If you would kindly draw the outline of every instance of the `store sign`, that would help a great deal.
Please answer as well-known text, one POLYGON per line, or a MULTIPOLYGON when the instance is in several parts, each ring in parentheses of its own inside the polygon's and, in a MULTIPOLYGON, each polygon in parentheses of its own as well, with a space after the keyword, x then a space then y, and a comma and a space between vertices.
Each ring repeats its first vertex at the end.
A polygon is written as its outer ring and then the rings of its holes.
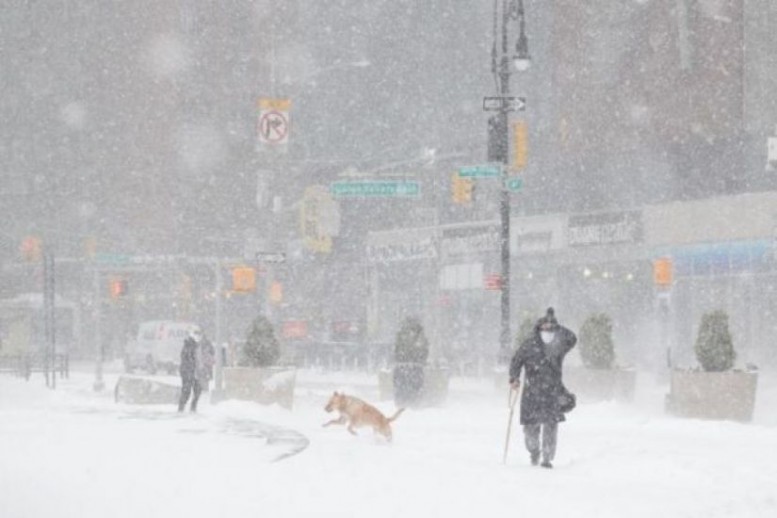
POLYGON ((643 242, 643 226, 640 211, 628 211, 626 212, 599 213, 574 215, 569 217, 568 226, 568 243, 570 247, 592 246, 622 244, 633 244, 643 242))
POLYGON ((442 252, 446 257, 473 253, 490 252, 500 249, 501 239, 501 234, 499 226, 477 226, 473 227, 451 228, 443 230, 442 241, 442 252))
POLYGON ((566 216, 550 215, 552 216, 531 216, 511 219, 511 253, 518 254, 528 254, 545 253, 550 251, 562 249, 565 245, 563 237, 567 222, 566 216))
POLYGON ((431 238, 428 238, 420 241, 401 243, 385 244, 367 245, 367 255, 370 262, 392 262, 427 259, 431 259, 436 257, 436 250, 431 238))
POLYGON ((437 258, 437 247, 435 246, 434 233, 432 229, 404 229, 387 231, 370 232, 367 239, 366 254, 369 262, 395 262, 430 259, 437 258))
POLYGON ((281 334, 284 339, 303 339, 308 337, 308 324, 306 320, 287 320, 282 323, 282 330, 281 334))

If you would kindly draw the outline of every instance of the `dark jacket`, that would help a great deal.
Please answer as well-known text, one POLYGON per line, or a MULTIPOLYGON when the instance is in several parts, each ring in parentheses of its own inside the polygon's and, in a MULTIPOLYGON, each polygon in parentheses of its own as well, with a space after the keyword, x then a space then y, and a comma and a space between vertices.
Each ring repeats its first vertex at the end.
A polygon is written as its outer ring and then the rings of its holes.
POLYGON ((197 349, 199 345, 193 338, 187 337, 184 341, 183 347, 181 351, 180 367, 179 371, 182 378, 185 379, 194 379, 197 369, 197 349))
POLYGON ((522 343, 512 358, 509 373, 511 383, 520 379, 521 369, 525 371, 525 380, 522 393, 520 419, 521 424, 531 424, 560 422, 565 420, 561 407, 559 397, 566 393, 562 380, 562 368, 564 356, 576 345, 577 338, 573 332, 561 326, 557 326, 555 338, 548 346, 541 341, 539 323, 535 327, 531 336, 522 343))
POLYGON ((197 376, 200 381, 208 382, 213 376, 213 367, 215 363, 215 349, 211 342, 206 338, 204 338, 200 344, 201 358, 201 363, 197 371, 197 376))

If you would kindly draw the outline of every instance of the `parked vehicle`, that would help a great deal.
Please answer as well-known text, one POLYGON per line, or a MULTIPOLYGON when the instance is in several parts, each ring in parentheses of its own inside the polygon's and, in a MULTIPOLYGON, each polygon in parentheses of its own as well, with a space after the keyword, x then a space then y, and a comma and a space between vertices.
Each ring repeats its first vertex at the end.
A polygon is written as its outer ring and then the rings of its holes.
POLYGON ((137 368, 141 368, 152 374, 156 373, 158 369, 164 369, 170 374, 176 373, 180 362, 180 354, 184 339, 192 329, 199 329, 198 325, 192 322, 162 321, 148 321, 140 324, 136 339, 133 343, 128 344, 125 356, 125 371, 130 372, 137 368))

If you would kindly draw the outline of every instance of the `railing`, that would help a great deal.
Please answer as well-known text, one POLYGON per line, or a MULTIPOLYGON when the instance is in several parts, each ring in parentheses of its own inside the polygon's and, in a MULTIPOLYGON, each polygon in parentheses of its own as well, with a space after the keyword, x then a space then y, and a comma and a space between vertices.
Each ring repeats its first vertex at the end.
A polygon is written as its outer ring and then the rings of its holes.
POLYGON ((36 354, 0 355, 0 373, 11 373, 28 380, 33 372, 43 372, 47 374, 50 372, 54 375, 58 373, 60 378, 69 378, 69 355, 59 353, 52 355, 48 355, 40 353, 34 353, 36 354))

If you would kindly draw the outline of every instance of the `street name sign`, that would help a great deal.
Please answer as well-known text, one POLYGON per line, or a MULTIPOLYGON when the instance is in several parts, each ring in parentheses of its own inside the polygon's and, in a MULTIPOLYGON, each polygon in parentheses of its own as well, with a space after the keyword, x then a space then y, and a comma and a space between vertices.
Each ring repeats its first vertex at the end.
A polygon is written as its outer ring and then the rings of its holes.
POLYGON ((331 194, 335 197, 344 198, 368 198, 391 197, 416 197, 420 196, 420 183, 416 181, 374 181, 341 181, 335 182, 330 185, 331 194))
POLYGON ((486 111, 524 111, 526 107, 526 97, 512 97, 492 96, 490 97, 484 97, 483 104, 483 109, 486 111))
POLYGON ((522 188, 522 178, 514 176, 510 176, 505 179, 505 186, 509 192, 519 192, 522 188))
POLYGON ((501 165, 488 165, 467 166, 459 168, 459 176, 465 178, 472 178, 495 177, 501 176, 501 165))
POLYGON ((126 254, 108 253, 97 253, 94 257, 95 262, 101 265, 125 265, 131 262, 132 257, 126 254))
POLYGON ((285 262, 285 254, 281 252, 260 252, 255 253, 255 260, 266 263, 281 263, 285 262))

